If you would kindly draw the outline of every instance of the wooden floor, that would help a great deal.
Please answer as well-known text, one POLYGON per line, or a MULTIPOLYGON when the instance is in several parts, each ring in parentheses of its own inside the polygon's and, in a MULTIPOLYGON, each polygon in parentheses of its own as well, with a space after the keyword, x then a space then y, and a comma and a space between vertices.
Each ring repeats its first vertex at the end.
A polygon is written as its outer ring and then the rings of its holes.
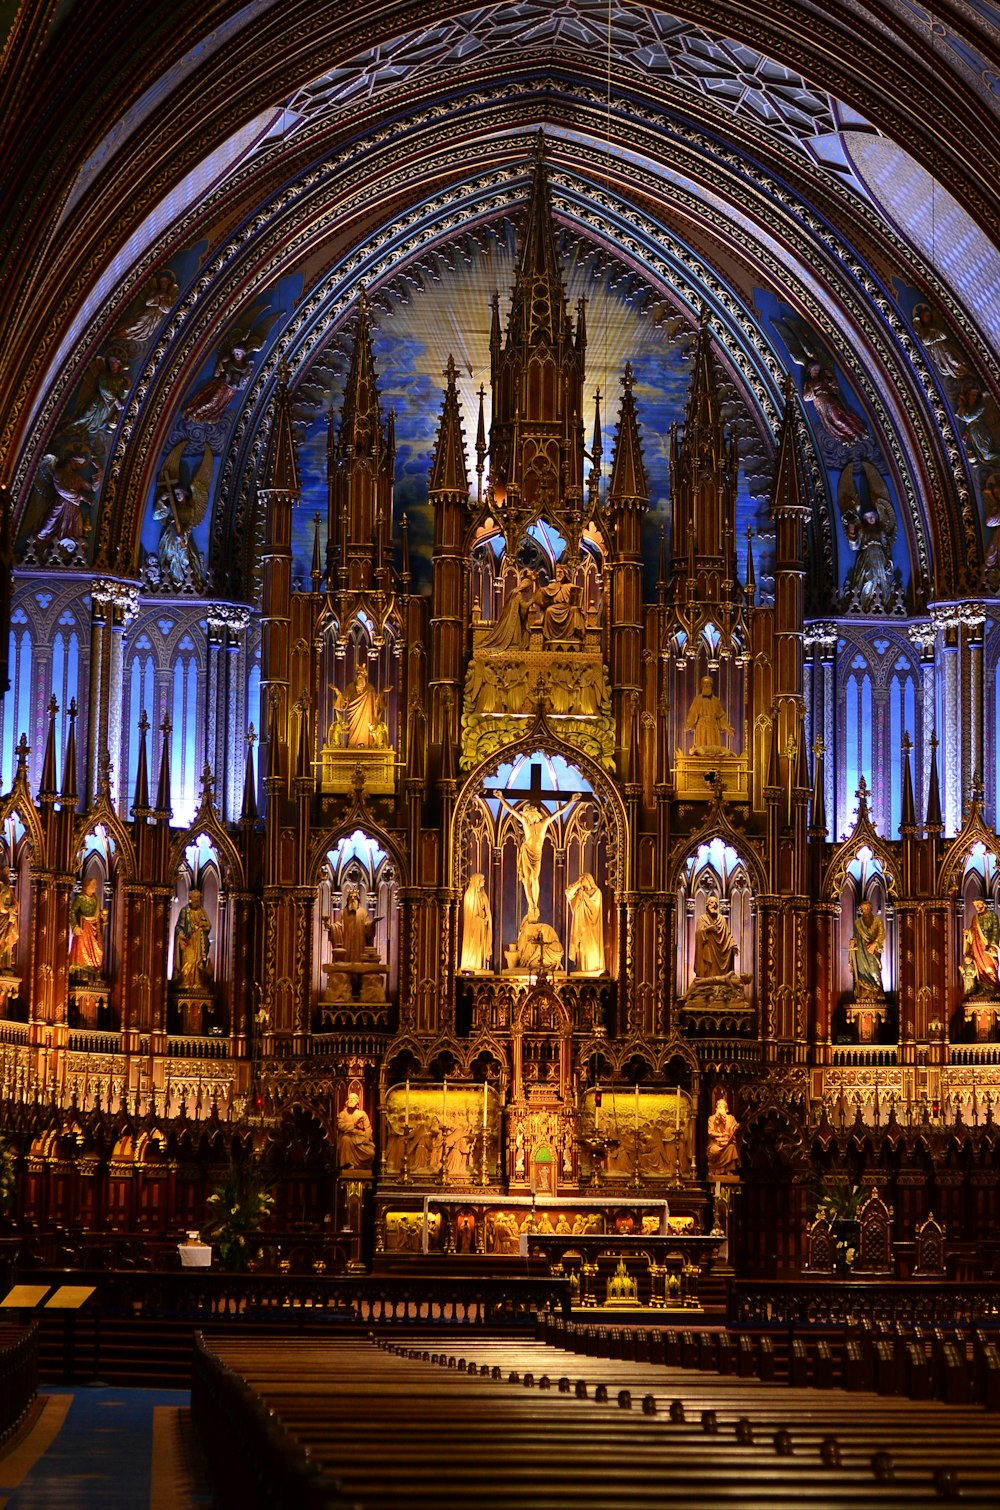
POLYGON ((803 1388, 640 1363, 580 1356, 534 1341, 425 1333, 410 1343, 391 1340, 212 1342, 211 1351, 257 1398, 336 1485, 334 1503, 376 1510, 407 1506, 517 1507, 530 1510, 628 1510, 632 1507, 791 1506, 896 1510, 959 1499, 962 1504, 1000 1508, 1000 1435, 996 1418, 977 1407, 803 1388))

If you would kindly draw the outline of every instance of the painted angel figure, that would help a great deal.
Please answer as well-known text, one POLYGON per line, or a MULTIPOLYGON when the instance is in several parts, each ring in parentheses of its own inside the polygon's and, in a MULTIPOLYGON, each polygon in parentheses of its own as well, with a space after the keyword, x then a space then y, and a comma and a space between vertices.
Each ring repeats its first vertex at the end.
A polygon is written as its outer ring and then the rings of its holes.
POLYGON ((915 333, 932 364, 942 378, 957 380, 966 375, 969 369, 961 354, 955 349, 950 332, 940 323, 937 312, 929 304, 921 302, 914 307, 912 318, 915 333))
POLYGON ((264 310, 250 323, 236 326, 218 348, 213 376, 198 389, 183 408, 184 419, 197 424, 210 425, 218 421, 234 397, 247 386, 252 369, 254 356, 262 349, 268 331, 278 317, 277 311, 264 310))
POLYGON ((774 321, 775 327, 784 341, 793 362, 802 369, 802 398, 811 404, 825 432, 834 440, 846 445, 853 445, 867 434, 865 422, 846 405, 835 371, 835 366, 829 352, 804 321, 790 314, 774 321))
POLYGON ((888 611, 899 588, 899 579, 893 563, 892 550, 897 531, 897 520, 885 480, 870 462, 862 462, 865 483, 862 497, 856 489, 852 466, 845 467, 838 482, 838 505, 847 542, 856 557, 844 581, 844 599, 861 612, 888 611))
POLYGON ((182 440, 169 452, 160 469, 153 506, 153 518, 163 523, 157 553, 164 581, 177 590, 190 583, 198 593, 205 588, 206 576, 204 560, 193 536, 193 531, 201 522, 207 510, 214 464, 210 448, 206 445, 196 471, 191 475, 182 458, 188 442, 182 440))

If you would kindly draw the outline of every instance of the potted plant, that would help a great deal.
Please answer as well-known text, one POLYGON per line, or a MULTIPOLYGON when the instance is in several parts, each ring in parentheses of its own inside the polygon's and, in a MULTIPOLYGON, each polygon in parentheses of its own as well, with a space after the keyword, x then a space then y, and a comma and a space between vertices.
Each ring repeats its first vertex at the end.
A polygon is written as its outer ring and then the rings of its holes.
POLYGON ((206 1205, 206 1217, 201 1229, 202 1237, 212 1242, 218 1254, 220 1268, 244 1271, 249 1261, 248 1238, 273 1211, 274 1199, 267 1187, 261 1166, 256 1160, 234 1160, 223 1179, 209 1195, 206 1205))

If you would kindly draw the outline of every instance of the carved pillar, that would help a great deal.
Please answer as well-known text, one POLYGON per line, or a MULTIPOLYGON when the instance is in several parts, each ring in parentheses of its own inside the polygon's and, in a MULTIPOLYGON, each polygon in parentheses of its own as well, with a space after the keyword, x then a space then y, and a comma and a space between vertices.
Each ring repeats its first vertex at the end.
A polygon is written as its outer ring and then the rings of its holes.
MULTIPOLYGON (((926 810, 927 796, 929 789, 932 749, 930 739, 938 730, 935 669, 935 629, 933 623, 923 622, 910 627, 908 634, 920 658, 920 671, 922 726, 923 736, 915 753, 916 804, 918 816, 922 816, 926 810)), ((917 731, 909 731, 915 738, 917 731)))
POLYGON ((224 822, 238 819, 244 777, 242 710, 243 665, 245 661, 246 632, 249 624, 249 609, 239 604, 216 603, 209 610, 207 620, 207 677, 205 711, 205 756, 216 778, 217 805, 224 822))
MULTIPOLYGON (((122 747, 122 721, 124 638, 128 623, 137 615, 139 604, 138 584, 102 578, 93 580, 91 591, 91 633, 90 686, 87 733, 86 784, 86 802, 91 805, 97 798, 99 757, 106 750, 114 756, 122 747)), ((121 799, 127 803, 129 796, 122 783, 121 799)), ((114 776, 112 772, 112 801, 116 801, 114 776)))
POLYGON ((948 734, 941 744, 942 758, 941 780, 943 817, 946 836, 955 836, 961 824, 962 794, 962 753, 961 686, 959 656, 959 625, 954 605, 940 605, 931 609, 931 616, 940 633, 939 656, 941 671, 941 700, 942 730, 948 734))

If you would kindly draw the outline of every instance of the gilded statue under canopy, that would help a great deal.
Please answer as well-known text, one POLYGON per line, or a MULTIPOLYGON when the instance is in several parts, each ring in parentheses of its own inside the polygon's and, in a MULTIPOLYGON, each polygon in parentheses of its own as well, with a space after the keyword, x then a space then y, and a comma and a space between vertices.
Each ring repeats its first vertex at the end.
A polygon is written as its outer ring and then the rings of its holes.
POLYGON ((481 619, 477 605, 473 611, 473 651, 467 671, 463 697, 461 763, 467 768, 521 736, 541 706, 550 719, 558 720, 560 737, 610 769, 614 763, 614 731, 608 675, 603 659, 602 636, 595 608, 581 604, 581 591, 585 590, 587 566, 581 565, 576 572, 566 559, 558 561, 548 581, 533 569, 521 567, 494 622, 481 619), (576 579, 583 574, 584 590, 576 579))
POLYGON ((366 665, 358 666, 351 691, 346 694, 334 685, 332 689, 334 700, 334 719, 330 726, 327 743, 353 749, 386 749, 389 744, 389 733, 385 715, 389 695, 393 688, 379 690, 369 682, 366 665))
POLYGON ((567 888, 566 899, 572 910, 572 922, 569 947, 569 957, 578 973, 598 975, 605 972, 603 901, 601 890, 592 874, 585 872, 577 881, 567 888))
POLYGON ((480 972, 489 971, 492 967, 493 935, 491 907, 485 886, 485 879, 483 873, 475 873, 471 877, 465 892, 463 907, 463 931, 460 967, 461 971, 480 972))
POLYGON ((743 1007, 747 1006, 744 988, 750 977, 737 971, 738 944, 721 909, 718 895, 711 893, 706 899, 704 909, 696 924, 691 965, 693 977, 684 1002, 689 1007, 743 1007))

